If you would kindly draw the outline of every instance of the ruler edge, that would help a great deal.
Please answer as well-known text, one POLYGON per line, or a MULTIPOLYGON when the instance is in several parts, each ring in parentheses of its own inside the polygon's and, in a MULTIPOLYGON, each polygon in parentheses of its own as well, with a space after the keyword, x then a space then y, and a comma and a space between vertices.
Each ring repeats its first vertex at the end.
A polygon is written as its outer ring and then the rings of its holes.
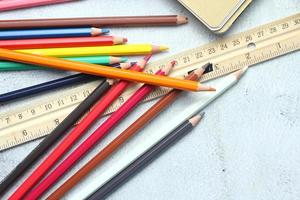
MULTIPOLYGON (((265 27, 276 25, 280 24, 280 22, 285 21, 292 20, 295 18, 300 17, 300 13, 296 13, 270 22, 256 26, 245 31, 240 32, 224 37, 225 38, 214 40, 216 41, 206 43, 194 48, 183 50, 183 51, 158 60, 154 60, 153 62, 149 63, 149 67, 150 66, 154 65, 160 61, 161 62, 166 60, 170 60, 176 56, 180 56, 188 53, 193 52, 199 49, 206 49, 207 47, 214 46, 223 42, 247 35, 247 34, 255 32, 256 30, 260 30, 265 27)), ((0 145, 0 152, 3 152, 19 145, 27 143, 31 141, 37 140, 48 135, 49 134, 44 134, 42 135, 35 135, 37 136, 32 138, 30 137, 26 137, 29 139, 26 139, 22 142, 18 144, 13 144, 3 148, 0 145)), ((258 64, 281 57, 287 54, 292 53, 297 51, 297 49, 283 53, 275 57, 269 58, 265 60, 259 62, 255 64, 254 65, 258 64)), ((160 97, 164 95, 161 95, 154 98, 143 101, 144 102, 150 101, 160 97)), ((63 95, 58 95, 52 100, 55 100, 63 97, 63 95)), ((11 111, 10 110, 9 115, 15 114, 16 112, 11 111)), ((4 114, 3 113, 0 117, 0 118, 4 118, 4 114)), ((212 80, 220 77, 222 76, 220 76, 208 80, 212 80)), ((46 103, 46 99, 43 103, 39 103, 39 105, 46 103)), ((225 77, 226 74, 221 75, 225 77)), ((80 84, 78 87, 74 87, 76 88, 80 87, 80 84)), ((103 116, 108 115, 107 113, 103 116)), ((26 108, 21 110, 26 110, 26 108)), ((69 94, 70 95, 71 91, 69 94)))

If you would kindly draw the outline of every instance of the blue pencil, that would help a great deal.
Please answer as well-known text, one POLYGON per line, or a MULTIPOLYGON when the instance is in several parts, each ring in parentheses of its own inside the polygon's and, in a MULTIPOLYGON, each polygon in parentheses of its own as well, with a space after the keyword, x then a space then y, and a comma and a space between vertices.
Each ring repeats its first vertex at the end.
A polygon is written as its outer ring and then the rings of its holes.
POLYGON ((0 40, 19 39, 43 38, 50 38, 69 37, 77 37, 96 36, 104 33, 108 33, 110 31, 107 29, 101 29, 97 28, 85 27, 81 28, 79 27, 77 28, 61 28, 37 29, 17 30, 6 30, 0 31, 0 40))

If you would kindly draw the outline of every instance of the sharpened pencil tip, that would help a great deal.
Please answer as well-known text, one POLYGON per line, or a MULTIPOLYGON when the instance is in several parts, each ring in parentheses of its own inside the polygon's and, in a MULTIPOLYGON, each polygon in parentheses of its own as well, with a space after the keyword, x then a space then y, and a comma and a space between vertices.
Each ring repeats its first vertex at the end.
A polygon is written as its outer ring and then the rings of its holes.
POLYGON ((206 86, 199 83, 198 86, 198 91, 216 91, 216 89, 210 86, 206 86))
POLYGON ((248 67, 247 65, 246 67, 244 67, 241 69, 235 72, 234 71, 234 75, 235 75, 237 80, 239 80, 246 71, 247 71, 248 67))
POLYGON ((206 64, 194 70, 194 72, 199 78, 202 74, 203 76, 204 71, 213 64, 209 63, 206 63, 206 64))
POLYGON ((169 62, 167 66, 163 69, 162 70, 166 73, 164 74, 168 75, 175 65, 176 63, 176 61, 172 61, 170 62, 169 62))
POLYGON ((138 61, 136 64, 137 65, 141 67, 142 68, 146 67, 145 66, 148 62, 152 56, 152 54, 148 54, 150 55, 146 55, 143 59, 138 61))
POLYGON ((169 48, 166 46, 162 46, 152 45, 152 53, 157 53, 168 50, 169 48))
POLYGON ((128 60, 128 58, 126 57, 121 57, 120 60, 120 62, 127 62, 128 60))
POLYGON ((150 55, 147 55, 143 58, 146 63, 151 59, 152 55, 153 54, 148 54, 150 55))
POLYGON ((204 114, 204 112, 201 113, 196 115, 189 119, 189 121, 192 125, 193 126, 195 127, 201 120, 203 118, 204 114))
POLYGON ((110 31, 110 30, 106 28, 102 28, 101 31, 101 33, 106 34, 104 33, 109 33, 110 31))
POLYGON ((169 47, 165 46, 159 46, 159 50, 161 51, 165 51, 169 49, 169 47))
POLYGON ((201 120, 205 115, 205 112, 202 112, 198 114, 201 116, 201 120))
POLYGON ((180 15, 178 16, 177 17, 177 23, 178 25, 187 23, 188 21, 188 17, 180 15))

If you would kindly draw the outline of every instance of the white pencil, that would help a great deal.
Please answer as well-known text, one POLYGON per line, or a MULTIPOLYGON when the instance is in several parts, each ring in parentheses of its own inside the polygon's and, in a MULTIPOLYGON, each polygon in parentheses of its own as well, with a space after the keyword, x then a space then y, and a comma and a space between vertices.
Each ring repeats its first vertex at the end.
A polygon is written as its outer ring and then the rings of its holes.
POLYGON ((124 157, 117 161, 101 174, 93 176, 93 180, 84 185, 84 188, 81 188, 79 192, 75 191, 68 194, 68 198, 75 200, 84 199, 91 195, 95 192, 106 183, 132 163, 135 159, 139 157, 151 148, 158 142, 168 134, 174 130, 174 125, 183 123, 186 120, 198 113, 233 86, 239 81, 241 77, 246 71, 247 67, 244 68, 225 77, 220 79, 220 81, 215 84, 216 92, 212 93, 206 92, 199 94, 194 95, 200 95, 200 100, 192 103, 181 111, 180 114, 176 115, 168 122, 168 126, 164 127, 160 127, 155 134, 148 134, 146 139, 145 139, 131 151, 127 153, 124 157))

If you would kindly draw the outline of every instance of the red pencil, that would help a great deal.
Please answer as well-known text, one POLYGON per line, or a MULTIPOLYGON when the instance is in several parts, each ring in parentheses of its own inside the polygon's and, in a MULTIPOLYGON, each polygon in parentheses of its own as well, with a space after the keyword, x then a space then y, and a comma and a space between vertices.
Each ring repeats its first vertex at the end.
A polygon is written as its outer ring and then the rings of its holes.
POLYGON ((29 0, 31 1, 27 0, 3 0, 1 1, 0 2, 0 11, 16 10, 16 9, 34 7, 44 5, 46 5, 60 3, 74 1, 76 0, 29 0))
MULTIPOLYGON (((57 162, 73 145, 85 132, 103 113, 110 104, 125 90, 127 86, 129 86, 130 82, 125 81, 121 81, 115 85, 108 91, 106 95, 102 97, 99 101, 92 109, 79 123, 58 145, 43 161, 31 174, 17 189, 11 196, 9 199, 12 200, 18 200, 23 198, 29 190, 33 188, 35 184, 37 184, 46 174, 57 162)), ((146 56, 143 60, 136 63, 130 70, 142 71, 144 67, 150 58, 150 56, 146 56)))
MULTIPOLYGON (((49 188, 68 170, 88 152, 98 142, 119 122, 143 100, 155 87, 151 85, 143 85, 116 111, 99 127, 79 146, 60 164, 44 179, 25 197, 25 200, 39 199, 42 194, 49 188)), ((155 75, 159 75, 166 76, 172 68, 176 62, 171 62, 166 69, 158 70, 155 75)))
POLYGON ((21 49, 27 49, 44 48, 75 47, 96 46, 109 46, 118 44, 122 44, 127 42, 126 38, 110 36, 96 36, 94 37, 82 37, 60 38, 49 38, 33 39, 29 39, 7 40, 1 40, 0 45, 1 48, 12 49, 10 50, 21 49))

